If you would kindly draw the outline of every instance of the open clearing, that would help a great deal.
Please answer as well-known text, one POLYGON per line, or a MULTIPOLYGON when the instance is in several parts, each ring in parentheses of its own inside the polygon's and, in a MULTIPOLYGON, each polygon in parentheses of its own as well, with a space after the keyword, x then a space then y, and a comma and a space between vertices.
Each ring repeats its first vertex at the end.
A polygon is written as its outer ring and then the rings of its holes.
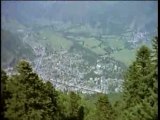
POLYGON ((74 44, 72 42, 66 39, 62 36, 59 34, 52 32, 46 31, 48 32, 42 32, 41 35, 43 39, 44 37, 43 42, 44 43, 46 43, 47 40, 47 43, 51 45, 53 48, 58 49, 63 48, 64 49, 68 49, 74 44))
POLYGON ((135 60, 135 58, 136 50, 132 50, 124 49, 123 50, 116 52, 115 52, 112 54, 110 55, 113 57, 117 60, 122 62, 126 64, 127 66, 135 60))

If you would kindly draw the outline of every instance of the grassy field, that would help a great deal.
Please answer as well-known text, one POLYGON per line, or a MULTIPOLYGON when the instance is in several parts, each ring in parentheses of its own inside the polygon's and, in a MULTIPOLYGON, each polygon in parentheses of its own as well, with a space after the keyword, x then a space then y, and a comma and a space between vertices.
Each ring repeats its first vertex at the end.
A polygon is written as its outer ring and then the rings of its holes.
POLYGON ((84 42, 85 42, 84 45, 85 46, 89 47, 90 48, 96 46, 98 46, 100 43, 100 41, 99 41, 94 38, 86 38, 84 42))
POLYGON ((78 37, 80 38, 75 38, 75 39, 78 43, 79 44, 83 46, 83 47, 88 49, 92 51, 97 54, 104 54, 105 52, 103 48, 104 47, 102 44, 103 47, 101 48, 100 49, 99 45, 101 42, 100 41, 95 39, 96 38, 89 38, 85 37, 87 38, 83 37, 78 37), (83 44, 84 41, 84 46, 83 44))
POLYGON ((105 52, 102 48, 98 47, 92 49, 91 50, 97 54, 101 55, 105 54, 105 52))
POLYGON ((118 39, 120 38, 116 36, 111 35, 113 36, 107 36, 110 38, 104 39, 103 38, 104 43, 100 45, 102 46, 101 47, 99 46, 101 42, 101 41, 98 40, 92 37, 90 38, 85 37, 75 38, 78 42, 79 40, 79 44, 83 45, 82 44, 84 40, 84 47, 89 49, 95 53, 98 54, 105 54, 104 48, 109 47, 115 48, 119 48, 124 49, 124 41, 118 39))
POLYGON ((135 60, 136 50, 132 50, 124 49, 118 52, 114 52, 113 54, 110 55, 113 57, 117 60, 122 62, 126 64, 127 66, 135 60))
POLYGON ((44 37, 48 38, 46 40, 42 40, 43 43, 47 43, 51 45, 53 48, 58 49, 62 48, 65 49, 69 49, 72 45, 73 43, 70 41, 66 39, 59 34, 53 32, 47 31, 41 33, 42 38, 46 38, 44 37))
POLYGON ((115 37, 117 36, 110 38, 111 39, 106 39, 106 42, 108 42, 109 46, 115 48, 119 48, 123 49, 124 47, 124 41, 123 40, 119 40, 119 37, 115 37))
POLYGON ((105 53, 104 49, 99 47, 99 44, 102 43, 94 38, 89 38, 87 39, 86 39, 84 43, 84 47, 88 48, 89 49, 97 54, 104 54, 105 53))
POLYGON ((104 42, 101 46, 100 48, 99 43, 100 45, 101 41, 97 40, 94 38, 86 38, 84 41, 84 47, 85 47, 91 50, 97 54, 105 54, 105 52, 103 48, 110 47, 115 48, 124 49, 124 41, 118 39, 120 38, 116 36, 108 36, 111 37, 103 40, 104 42))

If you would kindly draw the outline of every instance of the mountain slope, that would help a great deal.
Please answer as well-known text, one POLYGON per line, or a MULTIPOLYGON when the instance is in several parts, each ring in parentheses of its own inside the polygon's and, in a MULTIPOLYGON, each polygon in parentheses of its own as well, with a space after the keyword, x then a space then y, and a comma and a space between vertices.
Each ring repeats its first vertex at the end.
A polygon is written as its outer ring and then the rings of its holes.
POLYGON ((10 32, 2 29, 1 32, 1 44, 2 42, 1 49, 1 59, 2 67, 4 67, 9 64, 12 66, 19 58, 27 58, 32 59, 33 57, 33 53, 31 48, 20 40, 17 35, 10 32))

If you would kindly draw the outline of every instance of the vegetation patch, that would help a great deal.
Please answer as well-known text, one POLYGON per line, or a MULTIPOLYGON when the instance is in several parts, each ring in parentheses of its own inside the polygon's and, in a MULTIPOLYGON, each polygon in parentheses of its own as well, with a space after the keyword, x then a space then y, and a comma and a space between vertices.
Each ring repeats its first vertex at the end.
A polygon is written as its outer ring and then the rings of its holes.
POLYGON ((135 56, 136 50, 132 50, 124 49, 123 50, 116 52, 112 53, 111 56, 115 58, 117 60, 122 62, 128 66, 131 62, 132 63, 133 60, 135 60, 135 56))
POLYGON ((51 45, 52 45, 53 48, 58 49, 62 49, 60 48, 64 49, 68 49, 73 45, 72 42, 66 39, 62 36, 59 34, 53 32, 45 31, 47 32, 42 32, 41 37, 42 35, 43 41, 43 43, 47 43, 51 45))

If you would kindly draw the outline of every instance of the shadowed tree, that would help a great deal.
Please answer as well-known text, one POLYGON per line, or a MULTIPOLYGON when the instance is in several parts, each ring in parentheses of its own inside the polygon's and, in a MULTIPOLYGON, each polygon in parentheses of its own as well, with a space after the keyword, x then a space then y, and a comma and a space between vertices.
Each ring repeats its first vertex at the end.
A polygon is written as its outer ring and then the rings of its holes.
POLYGON ((96 113, 96 119, 99 120, 114 120, 115 118, 114 111, 108 99, 107 95, 103 94, 100 94, 98 100, 96 104, 96 110, 97 108, 96 113))

